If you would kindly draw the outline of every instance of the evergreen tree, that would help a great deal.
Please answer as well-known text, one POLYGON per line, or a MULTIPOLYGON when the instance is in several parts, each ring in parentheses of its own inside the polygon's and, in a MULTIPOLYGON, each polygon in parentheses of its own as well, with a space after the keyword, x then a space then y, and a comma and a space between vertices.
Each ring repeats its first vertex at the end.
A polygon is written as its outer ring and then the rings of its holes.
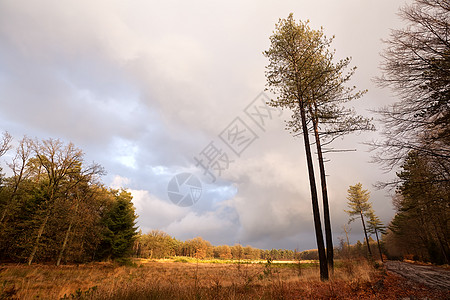
MULTIPOLYGON (((326 259, 329 269, 333 272, 333 248, 331 222, 326 177, 323 146, 328 144, 338 137, 353 132, 374 129, 369 119, 357 115, 353 109, 347 108, 343 104, 361 97, 367 91, 356 91, 356 87, 347 87, 346 85, 354 73, 356 68, 347 69, 351 60, 347 58, 335 62, 334 53, 329 48, 333 39, 327 39, 322 30, 311 30, 306 22, 297 24, 291 13, 286 20, 280 20, 274 33, 271 37, 271 48, 263 53, 270 59, 266 74, 268 86, 279 95, 276 101, 270 101, 270 105, 277 107, 287 108, 293 111, 292 120, 287 123, 289 130, 296 136, 302 133, 304 137, 313 207, 313 213, 320 260, 326 259), (311 126, 317 153, 322 196, 326 249, 326 256, 322 251, 319 213, 316 204, 317 193, 314 182, 314 173, 311 158, 308 133, 311 126)), ((321 273, 325 279, 326 272, 323 265, 321 273)))
MULTIPOLYGON (((400 182, 394 204, 397 212, 389 227, 394 235, 394 241, 402 246, 404 254, 412 254, 424 260, 429 260, 435 263, 448 263, 450 259, 450 230, 448 225, 449 215, 450 195, 448 191, 450 190, 449 182, 436 166, 435 161, 417 151, 411 151, 402 166, 402 170, 397 173, 400 182)), ((449 163, 442 160, 442 164, 449 163)))
POLYGON ((137 236, 136 218, 137 218, 134 207, 131 201, 133 196, 128 192, 122 189, 123 190, 111 190, 111 192, 115 198, 110 210, 106 215, 103 221, 105 226, 104 233, 104 237, 102 242, 100 251, 103 258, 119 260, 124 259, 131 255, 134 242, 137 236))
POLYGON ((363 228, 368 249, 369 255, 372 256, 368 237, 367 230, 364 219, 364 217, 368 217, 371 209, 371 205, 368 201, 370 196, 369 190, 363 190, 361 182, 349 187, 347 199, 349 200, 348 205, 351 210, 345 211, 351 216, 349 223, 353 221, 358 218, 361 218, 363 228))
POLYGON ((323 66, 326 62, 326 49, 330 42, 324 35, 323 32, 310 29, 307 22, 295 22, 291 13, 288 18, 279 21, 273 34, 270 38, 271 46, 264 54, 269 60, 266 75, 268 85, 278 96, 274 104, 276 106, 286 107, 299 112, 304 143, 308 172, 313 213, 313 217, 320 264, 320 276, 322 280, 327 280, 329 276, 319 208, 317 190, 309 136, 307 113, 308 105, 311 101, 312 89, 319 83, 316 78, 323 78, 323 66))

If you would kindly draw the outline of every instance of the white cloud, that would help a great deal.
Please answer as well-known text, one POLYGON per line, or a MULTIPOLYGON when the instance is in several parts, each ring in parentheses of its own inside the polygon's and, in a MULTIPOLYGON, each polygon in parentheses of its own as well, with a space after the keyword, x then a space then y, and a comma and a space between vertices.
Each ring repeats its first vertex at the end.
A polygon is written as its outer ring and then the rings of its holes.
POLYGON ((118 138, 115 138, 112 147, 111 152, 113 153, 111 156, 120 163, 125 166, 134 169, 138 168, 137 167, 135 155, 136 155, 138 151, 138 147, 131 141, 118 138))
POLYGON ((168 201, 162 200, 145 190, 137 190, 129 189, 133 197, 133 203, 136 208, 136 211, 139 216, 139 224, 144 233, 152 229, 156 229, 163 228, 184 217, 188 211, 188 209, 179 207, 168 201))
POLYGON ((123 177, 119 175, 115 175, 111 184, 110 185, 111 187, 116 189, 121 188, 126 188, 126 186, 130 183, 130 179, 125 177, 123 177))

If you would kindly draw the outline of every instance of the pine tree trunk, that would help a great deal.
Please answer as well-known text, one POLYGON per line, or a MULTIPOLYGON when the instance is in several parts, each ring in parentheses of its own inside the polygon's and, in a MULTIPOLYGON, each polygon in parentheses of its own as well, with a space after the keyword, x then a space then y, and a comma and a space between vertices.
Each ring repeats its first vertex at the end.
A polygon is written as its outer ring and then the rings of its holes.
POLYGON ((330 216, 328 198, 326 179, 326 174, 325 169, 318 128, 318 124, 317 120, 313 114, 313 110, 310 104, 309 107, 314 129, 314 133, 317 151, 319 165, 320 175, 321 188, 322 192, 323 210, 324 216, 325 238, 326 242, 326 254, 328 266, 332 274, 334 271, 334 253, 332 237, 332 233, 330 216))
POLYGON ((28 259, 28 265, 31 265, 38 248, 40 239, 43 233, 45 227, 48 221, 50 215, 50 211, 49 209, 38 231, 37 238, 36 236, 35 244, 31 253, 28 259))
POLYGON ((301 115, 302 127, 308 170, 310 186, 312 201, 313 215, 315 230, 317 244, 319 257, 320 269, 320 276, 321 280, 328 280, 328 269, 322 230, 320 216, 317 193, 312 158, 309 139, 306 119, 305 108, 303 103, 299 100, 300 111, 301 115))
POLYGON ((377 241, 377 243, 379 251, 381 261, 384 262, 383 258, 380 244, 378 234, 376 228, 375 229, 375 233, 377 241))
POLYGON ((372 253, 371 251, 369 242, 367 232, 365 225, 364 218, 362 212, 360 212, 360 214, 362 222, 364 232, 367 245, 370 258, 371 256, 372 258, 372 253))
POLYGON ((345 226, 344 229, 346 235, 347 245, 349 250, 350 250, 350 246, 348 232, 345 226))

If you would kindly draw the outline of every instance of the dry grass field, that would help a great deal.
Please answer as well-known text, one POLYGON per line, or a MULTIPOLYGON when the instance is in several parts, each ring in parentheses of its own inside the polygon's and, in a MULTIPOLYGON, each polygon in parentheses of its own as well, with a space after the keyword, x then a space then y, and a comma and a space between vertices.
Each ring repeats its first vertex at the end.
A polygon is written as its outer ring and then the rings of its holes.
POLYGON ((383 268, 374 268, 364 261, 355 262, 337 262, 337 268, 331 281, 320 282, 317 265, 310 263, 239 263, 192 262, 192 260, 166 260, 150 261, 140 260, 135 262, 136 266, 121 266, 110 263, 96 263, 81 265, 54 266, 48 265, 1 265, 0 270, 0 299, 155 299, 356 299, 392 299, 408 297, 427 297, 433 299, 444 299, 445 293, 438 291, 431 291, 423 287, 411 286, 399 277, 385 272, 383 268))

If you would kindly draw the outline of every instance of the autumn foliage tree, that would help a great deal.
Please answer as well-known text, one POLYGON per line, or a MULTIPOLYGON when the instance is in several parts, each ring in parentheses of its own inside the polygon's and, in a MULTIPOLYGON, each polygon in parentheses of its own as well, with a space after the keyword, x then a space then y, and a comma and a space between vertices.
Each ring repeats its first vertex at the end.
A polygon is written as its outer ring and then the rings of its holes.
POLYGON ((214 248, 214 257, 224 259, 231 259, 232 257, 231 248, 227 245, 222 245, 214 248))
POLYGON ((149 232, 141 235, 137 237, 135 254, 139 257, 148 258, 152 259, 155 258, 164 258, 177 255, 181 255, 182 242, 177 240, 166 233, 160 230, 152 230, 149 232))
MULTIPOLYGON (((0 181, 0 261, 25 262, 29 264, 35 262, 53 262, 57 265, 68 262, 83 262, 106 258, 100 254, 105 251, 101 247, 104 240, 105 220, 106 216, 118 218, 120 210, 115 209, 121 200, 114 190, 109 190, 101 184, 100 178, 104 172, 102 167, 97 164, 85 165, 83 157, 83 152, 71 143, 65 143, 57 139, 33 140, 25 137, 17 143, 11 161, 7 163, 12 175, 0 181)), ((127 195, 128 208, 131 204, 131 195, 127 195)), ((120 255, 128 255, 127 251, 122 251, 120 255)))

